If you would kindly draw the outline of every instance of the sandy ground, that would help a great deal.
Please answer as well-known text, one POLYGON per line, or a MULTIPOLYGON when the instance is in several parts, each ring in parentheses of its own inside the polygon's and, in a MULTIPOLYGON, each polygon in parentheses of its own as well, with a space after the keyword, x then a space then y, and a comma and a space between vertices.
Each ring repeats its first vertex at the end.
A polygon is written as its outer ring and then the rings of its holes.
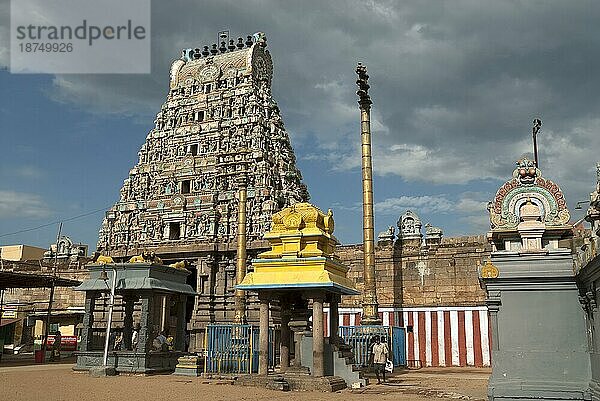
POLYGON ((349 401, 378 400, 435 400, 446 399, 485 400, 489 369, 429 369, 413 370, 393 375, 387 384, 369 386, 359 390, 346 390, 336 393, 298 392, 282 392, 258 388, 234 386, 227 382, 211 381, 201 378, 191 378, 169 375, 144 377, 140 376, 123 376, 99 378, 93 378, 85 374, 71 372, 72 364, 61 364, 9 366, 0 363, 0 399, 8 401, 34 401, 38 400, 59 401, 91 401, 122 400, 126 401, 175 400, 179 401, 262 400, 276 401, 281 400, 349 401))

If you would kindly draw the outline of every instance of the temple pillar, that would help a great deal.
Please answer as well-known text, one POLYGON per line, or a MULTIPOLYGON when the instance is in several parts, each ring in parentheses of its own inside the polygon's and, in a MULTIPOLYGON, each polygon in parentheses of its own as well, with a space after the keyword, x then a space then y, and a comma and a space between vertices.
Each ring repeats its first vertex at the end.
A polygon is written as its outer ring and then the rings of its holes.
POLYGON ((303 337, 309 326, 309 316, 310 312, 307 307, 307 301, 298 299, 290 308, 290 319, 288 326, 293 333, 294 351, 294 359, 292 363, 293 368, 298 371, 303 367, 302 362, 302 348, 301 346, 303 337))
POLYGON ((283 373, 290 365, 290 329, 289 325, 290 319, 290 315, 289 304, 282 302, 281 305, 281 319, 280 342, 280 369, 283 373))
POLYGON ((501 293, 497 291, 492 292, 488 292, 485 303, 488 308, 489 326, 491 331, 490 335, 492 340, 491 341, 491 351, 499 351, 499 338, 498 315, 499 310, 500 312, 501 302, 501 293))
POLYGON ((145 292, 140 296, 141 300, 141 314, 139 336, 137 351, 140 353, 145 353, 149 350, 153 335, 152 331, 154 308, 154 294, 151 292, 145 292))
POLYGON ((339 295, 332 295, 332 298, 330 302, 329 321, 330 319, 330 331, 329 336, 330 344, 339 344, 339 339, 338 335, 339 327, 339 295))
POLYGON ((268 340, 269 322, 269 300, 267 295, 263 293, 259 293, 260 306, 259 313, 259 358, 258 375, 268 375, 268 350, 269 344, 268 340))
POLYGON ((186 295, 178 295, 177 304, 176 302, 177 318, 174 349, 177 351, 188 351, 185 349, 186 321, 186 295))
POLYGON ((167 325, 168 313, 169 295, 162 295, 161 298, 161 307, 160 314, 161 312, 160 323, 160 331, 165 332, 166 335, 167 325))
MULTIPOLYGON (((215 305, 215 300, 217 284, 216 285, 217 276, 219 269, 218 263, 215 256, 211 254, 206 256, 207 275, 208 283, 207 294, 209 298, 208 307, 208 319, 210 323, 216 322, 215 305)), ((199 306, 199 297, 196 297, 196 301, 195 306, 197 309, 199 306)))
POLYGON ((324 376, 324 327, 323 304, 323 296, 318 296, 313 298, 313 312, 312 316, 313 326, 312 332, 313 336, 313 364, 312 375, 318 377, 324 376))
POLYGON ((133 315, 135 298, 131 296, 123 296, 124 310, 124 315, 123 338, 123 344, 125 350, 131 350, 132 348, 131 339, 132 341, 133 325, 133 315))
POLYGON ((293 330, 294 334, 294 359, 292 365, 292 366, 297 367, 298 367, 302 366, 301 355, 301 343, 303 335, 304 330, 300 328, 298 328, 293 330))
POLYGON ((81 333, 81 342, 80 351, 87 351, 91 350, 91 343, 93 335, 93 331, 92 327, 94 322, 94 318, 95 302, 99 294, 95 291, 87 291, 85 301, 85 313, 83 319, 83 327, 81 333))

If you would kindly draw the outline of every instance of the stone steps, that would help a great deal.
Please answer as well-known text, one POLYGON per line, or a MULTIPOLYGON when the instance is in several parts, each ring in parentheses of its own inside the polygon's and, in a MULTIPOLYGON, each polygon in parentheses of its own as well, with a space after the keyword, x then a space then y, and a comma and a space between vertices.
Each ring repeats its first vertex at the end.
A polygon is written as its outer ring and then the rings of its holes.
POLYGON ((331 344, 334 354, 334 358, 337 358, 337 364, 335 360, 334 362, 335 376, 343 377, 347 387, 353 388, 358 386, 362 387, 368 385, 368 379, 363 376, 363 372, 355 364, 355 359, 354 354, 352 351, 352 347, 343 343, 339 343, 335 344, 331 344))

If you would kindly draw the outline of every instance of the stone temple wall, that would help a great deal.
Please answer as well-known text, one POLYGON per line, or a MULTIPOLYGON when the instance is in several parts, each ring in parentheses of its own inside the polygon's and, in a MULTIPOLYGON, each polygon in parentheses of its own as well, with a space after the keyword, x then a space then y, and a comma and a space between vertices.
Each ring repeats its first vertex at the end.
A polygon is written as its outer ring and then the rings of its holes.
MULTIPOLYGON (((380 318, 384 325, 405 327, 406 331, 407 359, 416 366, 491 366, 488 311, 485 302, 485 295, 479 284, 478 271, 481 264, 490 257, 491 248, 485 236, 467 236, 443 238, 441 229, 427 225, 423 236, 419 216, 410 210, 399 218, 397 238, 394 227, 380 234, 376 249, 376 279, 380 318)), ((338 247, 337 254, 350 269, 348 275, 356 281, 359 291, 363 286, 363 260, 362 245, 343 245, 338 247)), ((361 309, 361 296, 342 298, 339 325, 344 326, 360 325, 361 309)))
MULTIPOLYGON (((376 248, 376 273, 378 301, 381 307, 452 306, 467 306, 484 305, 485 295, 478 282, 478 266, 489 257, 491 250, 484 235, 444 238, 439 245, 424 247, 415 247, 410 244, 403 245, 401 239, 394 242, 379 242, 376 248)), ((345 264, 351 268, 348 275, 356 281, 358 289, 362 291, 363 254, 361 245, 343 245, 338 247, 337 253, 345 264)), ((343 307, 359 307, 361 303, 360 296, 343 298, 343 307)))

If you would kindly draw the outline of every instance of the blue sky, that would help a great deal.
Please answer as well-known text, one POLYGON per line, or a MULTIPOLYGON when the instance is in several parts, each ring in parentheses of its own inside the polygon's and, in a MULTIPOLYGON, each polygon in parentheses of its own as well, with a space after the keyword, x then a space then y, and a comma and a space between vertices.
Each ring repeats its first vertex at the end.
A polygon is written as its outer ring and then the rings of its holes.
MULTIPOLYGON (((56 237, 57 225, 13 235, 6 234, 107 208, 117 200, 122 181, 137 159, 137 153, 167 92, 169 66, 184 47, 196 47, 211 43, 217 32, 227 27, 237 37, 264 30, 274 62, 273 94, 279 105, 313 203, 324 209, 333 208, 336 220, 336 234, 343 243, 361 242, 361 193, 359 143, 359 115, 356 102, 354 66, 358 60, 368 65, 372 85, 376 220, 377 232, 396 224, 399 215, 408 208, 417 212, 424 221, 441 227, 446 235, 483 234, 487 229, 486 203, 512 171, 516 160, 530 150, 531 119, 538 116, 544 121, 539 138, 542 172, 562 186, 571 208, 577 200, 586 199, 595 184, 594 172, 600 138, 598 61, 600 6, 591 1, 568 4, 561 2, 358 2, 350 8, 316 2, 310 7, 288 2, 252 1, 242 7, 235 1, 152 3, 152 75, 17 75, 8 73, 8 28, 6 0, 0 0, 0 144, 0 244, 23 243, 47 247, 56 237)), ((103 212, 66 222, 62 231, 76 241, 90 244, 94 249, 103 212)))
MULTIPOLYGON (((135 159, 139 147, 143 142, 148 124, 139 124, 135 118, 116 115, 105 116, 91 113, 73 104, 52 100, 52 77, 43 75, 12 75, 6 71, 0 71, 0 87, 4 88, 0 104, 0 113, 2 121, 2 148, 6 149, 0 162, 0 195, 4 197, 0 210, 1 244, 24 243, 46 247, 51 239, 55 238, 58 225, 10 236, 4 234, 76 216, 107 207, 113 203, 122 181, 135 159), (138 133, 131 136, 125 133, 138 133)), ((103 213, 99 213, 65 223, 64 232, 75 240, 93 244, 103 213)))

